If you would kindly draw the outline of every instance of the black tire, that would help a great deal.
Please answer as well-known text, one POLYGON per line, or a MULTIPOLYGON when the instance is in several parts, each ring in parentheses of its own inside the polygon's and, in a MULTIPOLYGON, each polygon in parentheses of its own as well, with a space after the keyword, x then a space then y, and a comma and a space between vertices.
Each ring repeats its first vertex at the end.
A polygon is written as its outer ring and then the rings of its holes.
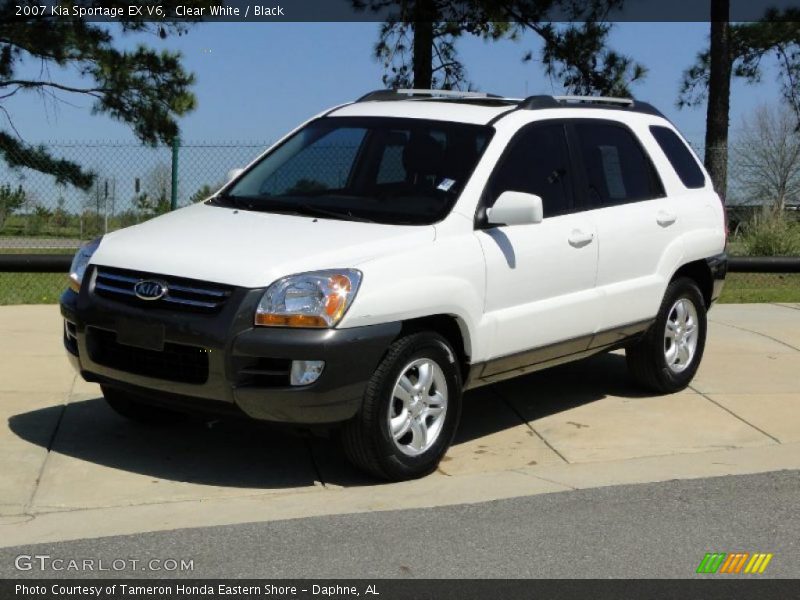
POLYGON ((443 337, 433 332, 419 332, 400 338, 392 344, 369 381, 364 394, 362 407, 358 415, 344 425, 341 436, 345 453, 350 461, 357 467, 376 477, 387 480, 396 481, 418 478, 433 472, 451 444, 460 418, 462 389, 461 375, 455 352, 443 337), (434 361, 442 371, 447 385, 447 407, 438 436, 432 446, 417 456, 409 456, 397 448, 391 434, 388 418, 394 387, 404 368, 414 361, 422 358, 434 361))
POLYGON ((187 417, 183 414, 150 404, 143 400, 137 395, 122 389, 101 384, 101 390, 108 405, 118 414, 134 422, 149 425, 170 425, 183 420, 187 417))
POLYGON ((706 312, 707 308, 702 294, 695 281, 688 278, 678 278, 669 284, 657 316, 655 322, 641 340, 626 348, 626 359, 629 372, 636 382, 651 391, 664 394, 674 393, 685 389, 694 377, 702 359, 706 340, 707 324, 706 312), (697 328, 698 334, 696 348, 691 360, 682 371, 677 372, 670 368, 665 357, 665 329, 673 307, 681 298, 692 302, 697 313, 697 328))

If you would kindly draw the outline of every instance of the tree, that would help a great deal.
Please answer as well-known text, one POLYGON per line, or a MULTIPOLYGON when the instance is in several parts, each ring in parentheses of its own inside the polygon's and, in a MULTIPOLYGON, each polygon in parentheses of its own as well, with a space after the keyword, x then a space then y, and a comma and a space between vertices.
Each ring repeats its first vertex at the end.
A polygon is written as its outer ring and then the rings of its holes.
MULTIPOLYGON (((0 0, 0 111, 5 115, 7 128, 0 130, 0 156, 10 167, 24 167, 52 175, 58 183, 68 183, 88 191, 93 181, 93 174, 76 163, 53 157, 46 147, 27 144, 17 132, 9 111, 3 104, 4 99, 20 94, 38 95, 40 99, 60 100, 59 94, 77 95, 94 99, 93 111, 129 124, 138 138, 148 144, 169 143, 179 134, 176 118, 192 110, 196 101, 189 89, 195 78, 181 67, 179 53, 158 52, 141 45, 134 50, 121 50, 114 47, 114 34, 119 29, 100 23, 93 23, 76 16, 16 16, 15 5, 35 7, 42 3, 32 0, 0 0), (84 86, 67 83, 56 78, 68 71, 77 72, 85 81, 84 86)), ((117 0, 72 0, 68 6, 88 8, 123 8, 125 15, 115 20, 123 32, 150 32, 162 38, 187 31, 185 23, 153 23, 144 21, 150 1, 138 0, 121 3, 117 0), (142 6, 142 16, 130 17, 127 5, 142 6)), ((187 0, 186 5, 202 5, 199 0, 187 0)))
MULTIPOLYGON (((625 0, 513 0, 508 3, 508 14, 523 28, 534 32, 543 42, 540 59, 548 76, 557 80, 570 94, 631 97, 630 85, 646 77, 647 70, 642 64, 608 47, 609 37, 613 25, 606 20, 612 10, 622 10, 625 0), (568 23, 555 24, 547 19, 554 9, 560 20, 568 23)), ((523 58, 527 61, 533 59, 533 53, 529 51, 523 58)))
POLYGON ((63 196, 59 196, 57 200, 57 206, 53 214, 53 222, 54 226, 61 228, 66 227, 69 221, 69 214, 65 208, 66 202, 65 198, 63 196))
MULTIPOLYGON (((389 9, 388 15, 379 32, 379 38, 374 50, 375 57, 384 65, 383 83, 388 88, 457 89, 471 86, 466 78, 466 71, 458 56, 455 44, 457 39, 466 33, 493 40, 513 33, 512 26, 506 22, 486 20, 480 23, 475 17, 474 10, 486 11, 490 3, 473 0, 456 1, 450 0, 352 0, 355 9, 379 11, 389 9)), ((503 13, 492 12, 498 19, 503 13)))
POLYGON ((146 218, 152 217, 169 212, 171 205, 171 169, 167 164, 159 163, 148 172, 144 179, 143 192, 135 197, 133 202, 136 209, 146 218))
POLYGON ((784 99, 800 118, 800 9, 768 10, 760 21, 745 23, 730 23, 730 0, 711 0, 710 46, 698 54, 695 64, 685 71, 679 95, 678 106, 694 106, 707 99, 707 121, 705 141, 705 162, 716 190, 724 198, 727 192, 728 139, 731 79, 736 76, 754 85, 762 80, 764 60, 772 54, 776 59, 784 99))
POLYGON ((188 204, 192 204, 206 200, 218 190, 222 187, 223 183, 212 184, 214 185, 205 184, 198 189, 188 200, 188 204))
POLYGON ((752 117, 744 120, 739 134, 733 146, 732 161, 734 166, 732 179, 736 182, 746 198, 772 208, 775 213, 782 214, 788 200, 800 199, 800 132, 797 131, 795 115, 787 106, 773 108, 763 105, 756 110, 752 117))
POLYGON ((8 184, 0 186, 0 230, 4 225, 6 220, 13 212, 21 207, 25 204, 27 196, 21 185, 14 189, 8 184))
MULTIPOLYGON (((390 10, 381 28, 374 53, 384 66, 383 84, 391 88, 405 87, 453 89, 470 88, 465 69, 458 56, 455 44, 458 38, 466 34, 493 40, 504 38, 517 39, 526 31, 534 32, 543 42, 541 61, 548 75, 559 79, 570 93, 629 95, 629 84, 645 76, 645 68, 628 57, 606 48, 611 25, 603 21, 611 10, 623 7, 623 0, 354 0, 352 5, 361 10, 390 10), (549 20, 554 17, 571 23, 559 25, 549 20)), ((533 60, 533 52, 528 52, 523 57, 525 61, 533 60)))

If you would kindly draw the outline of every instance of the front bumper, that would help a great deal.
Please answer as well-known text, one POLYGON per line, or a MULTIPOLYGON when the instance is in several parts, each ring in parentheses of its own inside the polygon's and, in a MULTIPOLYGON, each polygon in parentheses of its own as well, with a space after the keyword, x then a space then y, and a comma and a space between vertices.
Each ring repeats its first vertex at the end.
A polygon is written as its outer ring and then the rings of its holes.
POLYGON ((255 308, 263 293, 262 289, 235 288, 222 310, 215 314, 199 314, 169 309, 131 305, 94 294, 91 285, 84 285, 79 294, 67 289, 60 299, 61 311, 65 320, 64 343, 71 362, 86 380, 128 389, 139 394, 144 402, 199 413, 240 413, 259 420, 304 424, 336 423, 350 419, 358 412, 366 384, 388 347, 401 331, 400 322, 365 327, 319 330, 313 329, 257 328, 252 325, 255 308), (325 367, 320 377, 310 385, 290 386, 288 376, 292 360, 324 360, 325 367))

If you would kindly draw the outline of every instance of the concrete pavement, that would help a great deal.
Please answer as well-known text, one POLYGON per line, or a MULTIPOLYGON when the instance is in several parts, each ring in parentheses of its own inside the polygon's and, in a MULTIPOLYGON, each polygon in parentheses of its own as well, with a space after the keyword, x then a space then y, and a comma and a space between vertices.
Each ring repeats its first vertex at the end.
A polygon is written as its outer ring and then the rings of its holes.
POLYGON ((58 310, 53 306, 0 307, 0 409, 4 425, 0 435, 0 546, 311 516, 461 504, 585 488, 800 468, 800 305, 761 305, 719 305, 711 311, 709 339, 703 364, 690 389, 672 396, 647 397, 629 383, 622 354, 613 353, 477 390, 466 395, 462 422, 456 442, 436 473, 422 480, 388 485, 366 479, 347 464, 334 442, 291 437, 272 429, 246 423, 221 423, 210 428, 196 421, 169 429, 148 429, 128 423, 111 412, 99 397, 99 389, 74 377, 62 352, 58 310))

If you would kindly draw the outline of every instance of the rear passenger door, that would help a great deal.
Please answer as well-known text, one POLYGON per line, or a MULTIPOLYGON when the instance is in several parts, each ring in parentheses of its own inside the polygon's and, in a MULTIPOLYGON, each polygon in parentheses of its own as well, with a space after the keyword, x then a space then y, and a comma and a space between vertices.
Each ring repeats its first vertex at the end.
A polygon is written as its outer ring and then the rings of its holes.
POLYGON ((681 223, 674 202, 665 196, 663 185, 651 160, 641 142, 629 127, 619 122, 599 119, 580 119, 572 122, 571 133, 582 168, 581 192, 586 200, 597 228, 599 247, 597 286, 602 299, 601 330, 635 324, 652 318, 657 312, 665 287, 660 262, 669 246, 680 242, 681 223))
POLYGON ((504 191, 515 191, 536 194, 543 199, 544 217, 542 223, 484 228, 476 232, 486 259, 486 316, 494 325, 490 352, 491 358, 517 356, 488 365, 484 376, 538 362, 539 354, 526 351, 568 340, 574 342, 557 351, 563 354, 584 350, 589 341, 580 339, 594 331, 599 316, 595 282, 598 249, 594 225, 574 202, 574 178, 564 121, 546 121, 525 126, 509 143, 487 184, 482 205, 489 208, 504 191))

